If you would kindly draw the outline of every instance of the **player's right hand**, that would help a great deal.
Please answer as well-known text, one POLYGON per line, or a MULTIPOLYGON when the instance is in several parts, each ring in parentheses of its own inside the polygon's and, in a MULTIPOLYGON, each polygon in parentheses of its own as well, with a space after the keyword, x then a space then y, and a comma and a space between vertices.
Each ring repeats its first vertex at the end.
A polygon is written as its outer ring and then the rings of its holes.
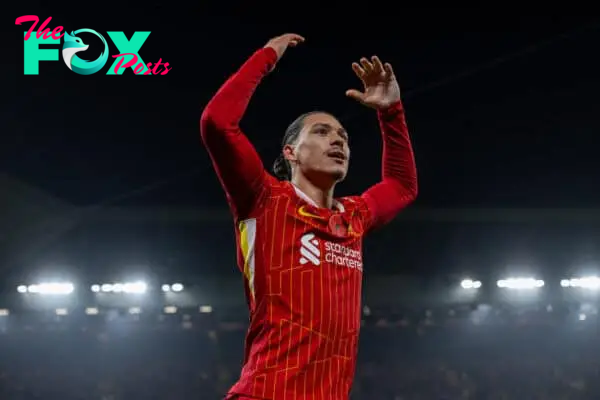
POLYGON ((269 47, 273 48, 276 52, 279 60, 284 54, 288 47, 294 47, 301 43, 305 41, 304 37, 297 34, 292 33, 288 33, 280 36, 275 37, 268 41, 264 47, 269 47))

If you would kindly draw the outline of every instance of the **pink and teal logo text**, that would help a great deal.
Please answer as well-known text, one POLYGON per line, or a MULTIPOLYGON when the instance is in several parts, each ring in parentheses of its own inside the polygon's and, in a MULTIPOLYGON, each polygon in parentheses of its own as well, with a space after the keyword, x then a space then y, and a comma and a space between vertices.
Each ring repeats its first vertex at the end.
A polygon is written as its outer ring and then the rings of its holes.
MULTIPOLYGON (((47 45, 60 45, 62 38, 62 58, 67 67, 74 72, 81 75, 90 75, 100 72, 108 62, 109 56, 109 46, 104 36, 93 29, 81 29, 62 33, 65 27, 57 26, 52 31, 47 27, 53 17, 49 17, 38 27, 39 19, 37 15, 27 15, 16 18, 15 25, 21 25, 30 21, 32 24, 24 36, 24 75, 39 75, 40 61, 59 61, 59 50, 55 48, 48 48, 47 45), (91 61, 80 58, 78 54, 86 51, 89 47, 78 35, 87 34, 96 36, 101 42, 104 47, 99 57, 91 61)), ((122 31, 105 32, 109 38, 118 50, 118 54, 112 55, 114 61, 105 75, 121 75, 130 67, 135 75, 165 75, 172 69, 167 62, 162 62, 162 58, 156 63, 145 63, 140 56, 139 51, 148 38, 151 32, 147 31, 134 33, 129 40, 122 31)))

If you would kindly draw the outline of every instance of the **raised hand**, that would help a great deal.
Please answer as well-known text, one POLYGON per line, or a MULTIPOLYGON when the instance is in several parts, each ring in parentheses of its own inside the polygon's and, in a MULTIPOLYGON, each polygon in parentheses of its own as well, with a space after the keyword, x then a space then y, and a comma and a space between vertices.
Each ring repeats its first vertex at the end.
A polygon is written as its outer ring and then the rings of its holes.
POLYGON ((353 63, 352 67, 355 73, 363 83, 364 91, 360 92, 359 90, 353 89, 347 91, 346 95, 358 101, 367 106, 378 109, 386 108, 401 100, 400 88, 396 79, 391 65, 388 63, 383 64, 377 56, 373 56, 370 61, 365 58, 361 58, 360 63, 353 63))
POLYGON ((297 34, 292 33, 288 33, 280 36, 275 37, 268 41, 264 47, 269 47, 273 48, 276 52, 279 60, 284 54, 288 47, 294 47, 301 43, 305 41, 304 37, 297 34))

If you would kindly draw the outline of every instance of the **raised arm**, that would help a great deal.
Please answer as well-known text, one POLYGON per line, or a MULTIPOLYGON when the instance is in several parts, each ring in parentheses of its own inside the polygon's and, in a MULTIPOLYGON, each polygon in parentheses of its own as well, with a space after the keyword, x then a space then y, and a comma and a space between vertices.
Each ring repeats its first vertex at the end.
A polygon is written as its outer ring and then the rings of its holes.
POLYGON ((200 122, 202 139, 207 149, 220 181, 226 193, 229 204, 236 218, 241 219, 247 218, 256 208, 268 189, 270 176, 265 170, 262 162, 254 147, 240 129, 239 124, 254 92, 260 82, 273 68, 288 46, 293 46, 303 40, 299 35, 287 34, 273 39, 263 48, 254 53, 235 74, 228 79, 211 100, 203 111, 200 122))
POLYGON ((362 196, 370 210, 371 220, 369 225, 373 228, 387 223, 393 219, 400 211, 415 200, 418 190, 416 166, 405 118, 404 109, 399 101, 386 109, 377 111, 383 139, 382 180, 364 192, 362 196))
POLYGON ((364 92, 349 90, 347 95, 370 107, 377 109, 383 141, 382 180, 364 192, 362 196, 369 210, 370 217, 367 226, 369 230, 389 222, 404 208, 416 198, 418 190, 416 165, 407 127, 404 110, 400 98, 400 90, 390 64, 383 65, 377 57, 373 57, 370 61, 366 59, 361 59, 361 64, 353 64, 353 69, 364 85, 364 92))

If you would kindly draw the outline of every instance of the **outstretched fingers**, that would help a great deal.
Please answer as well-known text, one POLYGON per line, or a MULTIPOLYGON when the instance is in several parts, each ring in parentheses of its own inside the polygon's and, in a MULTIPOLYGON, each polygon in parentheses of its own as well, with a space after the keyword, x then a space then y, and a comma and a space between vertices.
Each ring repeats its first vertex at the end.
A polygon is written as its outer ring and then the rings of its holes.
POLYGON ((365 76, 366 74, 365 70, 357 63, 355 62, 353 63, 352 64, 352 68, 358 78, 362 80, 365 76))
POLYGON ((304 37, 298 34, 293 33, 289 33, 281 36, 282 39, 289 43, 289 46, 294 47, 301 43, 305 41, 304 37))
POLYGON ((371 59, 371 60, 373 67, 373 73, 378 75, 382 75, 384 72, 384 67, 381 61, 377 56, 373 56, 371 59))
POLYGON ((385 63, 384 65, 384 69, 386 74, 386 78, 391 79, 395 76, 394 73, 393 69, 390 63, 385 63))
POLYGON ((384 78, 389 76, 393 76, 393 72, 390 65, 388 63, 384 64, 382 62, 377 56, 372 56, 370 60, 364 57, 360 59, 359 63, 356 62, 352 63, 352 68, 355 73, 357 77, 363 80, 367 78, 384 78))

